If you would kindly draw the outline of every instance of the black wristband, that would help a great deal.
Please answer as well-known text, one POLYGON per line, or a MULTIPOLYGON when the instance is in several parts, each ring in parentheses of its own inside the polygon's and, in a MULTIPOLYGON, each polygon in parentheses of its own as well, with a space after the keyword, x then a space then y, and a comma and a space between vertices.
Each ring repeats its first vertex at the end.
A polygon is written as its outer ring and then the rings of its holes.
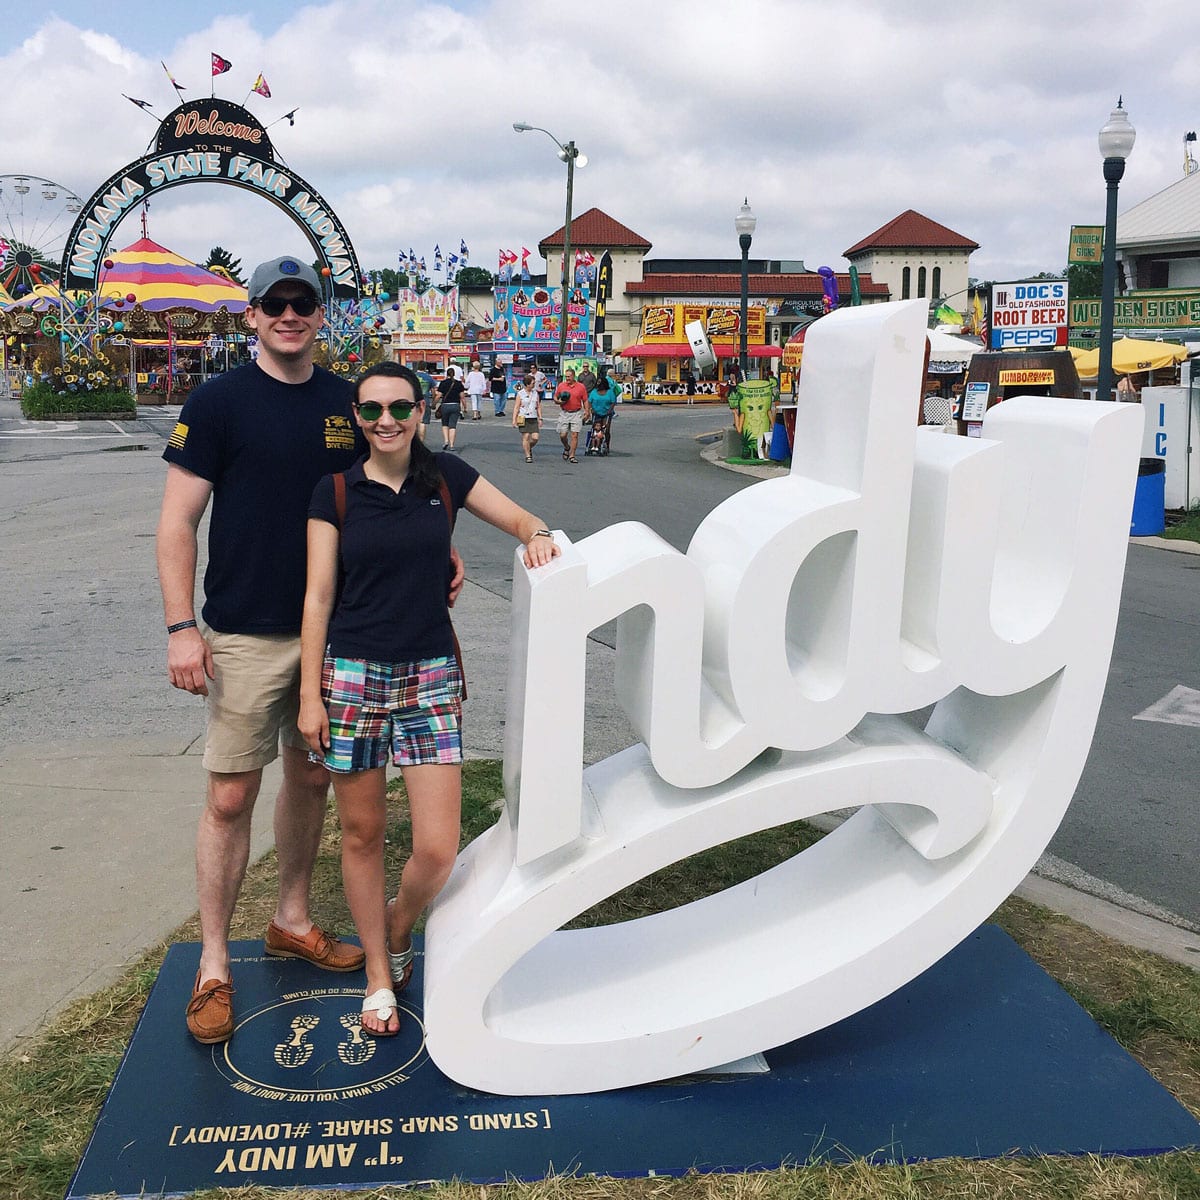
POLYGON ((197 628, 197 623, 195 619, 190 619, 167 626, 167 630, 168 635, 190 628, 197 628))

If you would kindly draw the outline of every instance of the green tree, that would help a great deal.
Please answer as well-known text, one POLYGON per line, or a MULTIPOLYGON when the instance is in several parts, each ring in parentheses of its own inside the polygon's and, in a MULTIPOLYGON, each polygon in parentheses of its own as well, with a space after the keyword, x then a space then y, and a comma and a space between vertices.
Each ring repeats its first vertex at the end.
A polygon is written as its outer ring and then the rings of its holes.
POLYGON ((1070 294, 1073 299, 1096 298, 1100 297, 1102 288, 1102 268, 1101 264, 1085 263, 1073 263, 1066 267, 1064 273, 1069 283, 1070 294))
POLYGON ((219 245, 213 247, 204 265, 207 270, 217 268, 235 282, 242 286, 246 286, 246 281, 243 277, 241 260, 233 258, 232 254, 219 245))
POLYGON ((494 285, 495 281, 494 275, 484 268, 476 266, 469 266, 460 270, 457 277, 457 283, 461 286, 479 286, 490 287, 494 285))
POLYGON ((407 274, 390 267, 386 267, 377 271, 373 270, 368 273, 369 278, 376 282, 379 290, 394 298, 400 289, 409 286, 409 278, 407 274))

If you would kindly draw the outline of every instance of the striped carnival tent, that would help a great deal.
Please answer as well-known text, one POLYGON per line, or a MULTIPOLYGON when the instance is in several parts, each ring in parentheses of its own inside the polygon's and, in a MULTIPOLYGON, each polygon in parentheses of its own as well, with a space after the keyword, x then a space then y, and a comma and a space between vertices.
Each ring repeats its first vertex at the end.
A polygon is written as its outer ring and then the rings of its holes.
POLYGON ((139 305, 147 312, 161 312, 169 309, 186 308, 198 312, 214 313, 221 307, 233 314, 240 314, 246 308, 248 299, 246 289, 222 275, 206 269, 143 236, 124 249, 111 254, 104 262, 98 281, 104 308, 110 310, 139 305))

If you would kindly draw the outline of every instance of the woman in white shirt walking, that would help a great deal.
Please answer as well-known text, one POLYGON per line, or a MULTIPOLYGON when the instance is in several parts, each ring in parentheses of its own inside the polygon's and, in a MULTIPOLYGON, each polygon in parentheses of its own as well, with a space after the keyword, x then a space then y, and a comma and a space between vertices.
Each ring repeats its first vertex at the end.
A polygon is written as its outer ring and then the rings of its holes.
POLYGON ((526 374, 515 393, 516 402, 513 417, 513 426, 520 429, 523 450, 526 463, 533 463, 532 451, 539 439, 539 431, 541 419, 541 395, 535 384, 535 377, 531 374, 526 374))

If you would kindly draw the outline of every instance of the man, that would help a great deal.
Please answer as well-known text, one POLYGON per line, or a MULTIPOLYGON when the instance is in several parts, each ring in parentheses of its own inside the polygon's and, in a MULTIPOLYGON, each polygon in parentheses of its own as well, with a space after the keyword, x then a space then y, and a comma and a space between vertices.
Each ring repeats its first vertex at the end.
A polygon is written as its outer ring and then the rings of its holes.
POLYGON ((563 459, 577 464, 577 446, 584 419, 588 416, 588 392, 576 379, 574 370, 569 368, 565 371, 564 379, 556 388, 554 399, 561 409, 558 425, 558 432, 563 445, 563 459))
POLYGON ((489 378, 495 416, 500 417, 506 415, 507 382, 504 366, 497 362, 493 365, 489 378))
POLYGON ((168 637, 168 674, 172 686, 209 698, 204 765, 208 773, 207 795, 197 831, 197 881, 202 941, 200 964, 187 1010, 188 1030, 206 1045, 229 1040, 234 1026, 228 944, 230 923, 249 857, 251 819, 264 767, 282 752, 284 778, 276 801, 274 825, 279 871, 279 899, 263 943, 267 955, 302 958, 331 971, 353 971, 363 964, 363 953, 322 930, 309 916, 309 890, 324 819, 329 776, 313 763, 295 726, 299 697, 299 634, 305 586, 307 508, 318 479, 351 466, 364 449, 352 414, 353 387, 313 364, 314 345, 324 317, 319 280, 311 267, 287 255, 258 265, 251 278, 245 320, 259 340, 256 361, 209 381, 188 398, 164 454, 168 467, 157 537, 157 557, 168 637), (202 631, 193 615, 198 525, 212 500, 202 631))
POLYGON ((488 391, 489 386, 487 378, 482 371, 479 361, 473 360, 466 376, 465 385, 471 406, 473 421, 482 419, 481 408, 482 398, 488 391))

